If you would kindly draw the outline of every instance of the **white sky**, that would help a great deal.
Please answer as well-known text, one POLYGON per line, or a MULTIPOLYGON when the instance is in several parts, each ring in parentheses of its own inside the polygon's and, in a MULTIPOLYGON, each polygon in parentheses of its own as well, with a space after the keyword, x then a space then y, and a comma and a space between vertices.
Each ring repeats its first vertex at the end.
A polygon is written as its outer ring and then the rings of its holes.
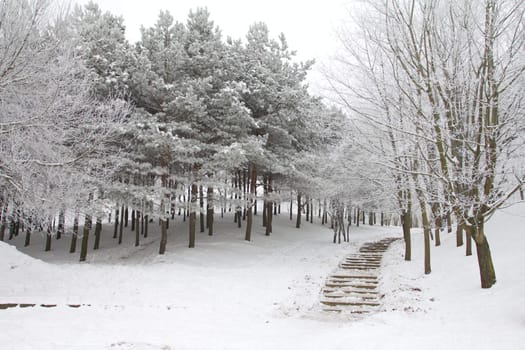
MULTIPOLYGON (((148 27, 153 25, 156 21, 160 10, 169 10, 176 20, 185 23, 189 10, 198 7, 207 7, 211 14, 211 18, 222 31, 224 37, 244 38, 250 24, 260 20, 268 25, 272 37, 277 37, 281 32, 285 34, 290 48, 297 51, 297 58, 302 61, 309 59, 315 59, 319 62, 324 58, 331 55, 337 46, 335 31, 347 14, 346 6, 350 0, 312 0, 308 1, 290 0, 261 0, 257 1, 239 0, 148 0, 144 1, 134 0, 95 0, 103 10, 124 17, 127 30, 128 39, 132 42, 138 41, 140 37, 139 29, 141 25, 148 27)), ((314 72, 309 78, 311 84, 315 85, 319 75, 314 72)), ((77 0, 78 3, 87 3, 89 0, 77 0)))

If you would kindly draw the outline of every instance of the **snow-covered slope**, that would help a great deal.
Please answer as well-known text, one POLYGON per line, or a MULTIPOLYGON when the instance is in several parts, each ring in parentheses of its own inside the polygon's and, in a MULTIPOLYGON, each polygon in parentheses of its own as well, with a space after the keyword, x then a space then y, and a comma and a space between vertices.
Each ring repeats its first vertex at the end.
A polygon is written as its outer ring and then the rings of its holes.
MULTIPOLYGON (((475 257, 464 257, 464 248, 455 248, 454 236, 444 234, 442 247, 432 249, 432 275, 423 276, 421 233, 414 232, 414 262, 403 262, 401 242, 395 243, 385 256, 380 285, 383 296, 382 312, 353 321, 347 316, 322 314, 319 303, 319 294, 325 278, 345 255, 356 251, 362 243, 388 236, 400 236, 399 228, 353 227, 351 244, 332 245, 330 230, 317 224, 305 224, 305 229, 298 231, 284 215, 276 219, 273 236, 267 238, 258 226, 252 243, 243 242, 243 234, 227 219, 217 222, 217 234, 213 237, 199 234, 196 249, 186 249, 186 226, 182 221, 170 227, 168 253, 164 256, 157 256, 158 235, 154 234, 138 248, 133 247, 133 237, 129 232, 123 245, 118 247, 111 237, 111 227, 107 228, 101 250, 90 254, 88 264, 76 263, 77 255, 67 254, 68 238, 55 242, 52 253, 43 253, 38 236, 29 248, 18 248, 42 260, 31 258, 5 243, 0 243, 0 303, 57 303, 55 308, 29 307, 0 310, 0 348, 5 349, 364 349, 521 349, 525 341, 525 279, 520 271, 525 257, 522 247, 525 243, 525 206, 519 205, 498 213, 487 226, 498 279, 497 285, 488 290, 481 290, 475 257), (86 304, 78 308, 69 308, 68 304, 86 304)), ((9 242, 18 245, 24 242, 20 241, 9 242)))

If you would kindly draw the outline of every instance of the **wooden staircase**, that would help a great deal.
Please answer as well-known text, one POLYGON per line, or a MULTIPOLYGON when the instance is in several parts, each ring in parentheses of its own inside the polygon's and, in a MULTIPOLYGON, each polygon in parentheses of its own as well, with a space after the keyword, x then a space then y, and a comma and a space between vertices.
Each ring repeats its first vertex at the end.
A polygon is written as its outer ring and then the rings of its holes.
POLYGON ((391 243, 400 238, 386 238, 379 241, 366 243, 360 248, 358 253, 347 256, 340 262, 336 271, 328 277, 322 290, 321 304, 324 311, 329 312, 360 314, 364 314, 379 310, 381 303, 378 288, 378 280, 379 270, 383 253, 387 250, 391 243))

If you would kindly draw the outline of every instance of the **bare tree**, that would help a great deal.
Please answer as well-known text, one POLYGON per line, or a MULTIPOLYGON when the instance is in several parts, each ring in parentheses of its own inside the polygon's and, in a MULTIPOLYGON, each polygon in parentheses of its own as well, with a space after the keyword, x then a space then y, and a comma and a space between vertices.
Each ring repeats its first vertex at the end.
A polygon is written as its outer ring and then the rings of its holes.
POLYGON ((67 16, 59 17, 50 9, 51 2, 45 0, 1 1, 0 9, 0 188, 4 197, 9 196, 15 203, 33 216, 45 218, 56 215, 60 210, 96 189, 97 184, 111 174, 111 168, 103 162, 106 143, 112 136, 115 124, 119 123, 129 109, 127 104, 119 100, 97 101, 90 96, 88 73, 74 52, 74 46, 67 30, 67 16))
MULTIPOLYGON (((404 169, 412 174, 422 208, 429 202, 439 204, 445 212, 453 211, 458 221, 470 234, 476 243, 482 288, 489 288, 497 281, 484 226, 485 221, 524 183, 524 173, 514 173, 516 149, 523 145, 523 108, 521 100, 524 90, 524 78, 525 64, 523 52, 525 45, 524 16, 525 4, 519 0, 451 1, 383 1, 368 2, 366 21, 362 21, 364 50, 353 49, 351 41, 344 41, 351 54, 349 61, 367 74, 367 82, 372 81, 388 93, 379 97, 394 114, 396 121, 385 119, 385 108, 369 108, 377 105, 378 92, 364 91, 351 85, 357 81, 346 82, 336 81, 333 85, 348 106, 362 115, 370 122, 403 137, 415 152, 404 152, 412 161, 411 169, 404 169), (408 121, 402 129, 399 123, 400 117, 408 121), (351 96, 343 93, 351 90, 351 96)), ((435 210, 428 212, 437 218, 443 212, 435 210)))

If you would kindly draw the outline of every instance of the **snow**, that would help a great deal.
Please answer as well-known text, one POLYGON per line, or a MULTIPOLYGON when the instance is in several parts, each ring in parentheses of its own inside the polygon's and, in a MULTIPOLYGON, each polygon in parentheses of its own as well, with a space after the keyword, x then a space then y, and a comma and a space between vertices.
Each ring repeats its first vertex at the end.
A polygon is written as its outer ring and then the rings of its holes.
POLYGON ((337 245, 331 244, 332 232, 318 224, 303 223, 304 228, 297 231, 286 213, 275 218, 273 236, 266 237, 257 215, 252 242, 244 242, 244 231, 236 228, 230 217, 216 219, 216 236, 210 237, 198 233, 196 249, 187 249, 187 223, 170 223, 167 255, 157 256, 159 234, 150 229, 150 238, 142 240, 139 248, 133 247, 134 235, 127 227, 123 244, 119 248, 113 239, 111 225, 106 226, 100 251, 89 251, 88 263, 77 263, 78 254, 68 254, 69 239, 53 240, 52 252, 43 252, 43 237, 34 236, 31 247, 23 248, 23 237, 16 238, 8 244, 0 242, 0 303, 58 304, 55 308, 31 307, 0 310, 0 343, 2 349, 114 349, 118 350, 189 349, 457 349, 522 349, 525 342, 525 283, 521 269, 525 255, 522 248, 525 243, 525 205, 517 205, 497 213, 486 226, 499 282, 489 290, 480 289, 476 257, 464 257, 464 247, 455 248, 455 234, 443 234, 442 247, 432 247, 432 274, 424 276, 422 234, 415 230, 413 236, 413 262, 403 261, 403 242, 397 242, 385 253, 380 275, 380 291, 384 295, 380 312, 357 318, 344 315, 322 313, 319 301, 320 291, 326 278, 346 255, 356 252, 361 243, 391 236, 401 237, 401 229, 375 226, 352 227, 351 243, 337 245), (77 309, 67 304, 85 304, 77 309))

